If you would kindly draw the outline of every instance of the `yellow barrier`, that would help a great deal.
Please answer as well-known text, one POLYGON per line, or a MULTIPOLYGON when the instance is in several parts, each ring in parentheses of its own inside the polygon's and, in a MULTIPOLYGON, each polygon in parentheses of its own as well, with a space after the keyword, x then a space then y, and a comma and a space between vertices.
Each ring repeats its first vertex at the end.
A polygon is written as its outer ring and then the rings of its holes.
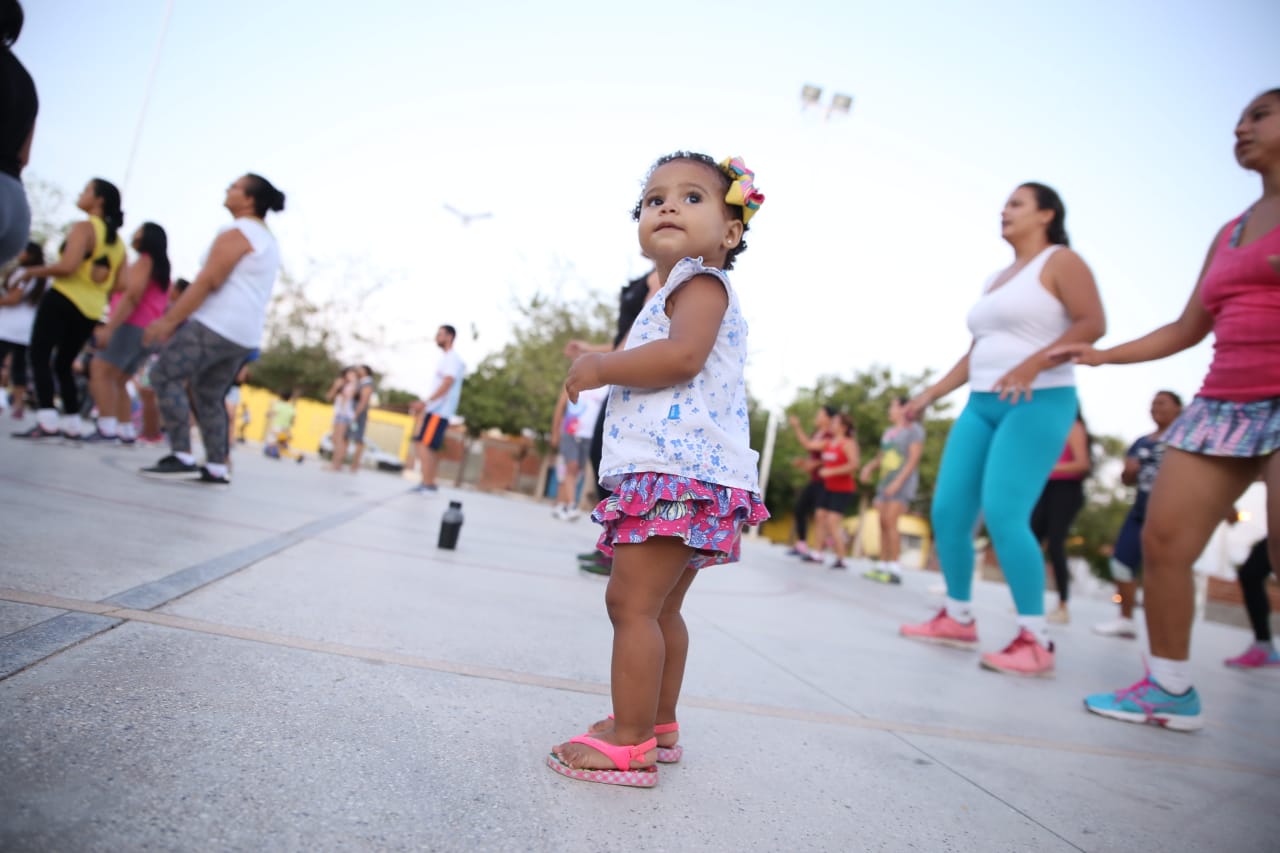
MULTIPOLYGON (((293 427, 291 444, 294 449, 316 454, 322 437, 331 431, 333 419, 333 407, 329 404, 307 399, 298 399, 296 403, 296 414, 293 427)), ((384 451, 396 453, 401 460, 407 459, 414 418, 408 415, 374 408, 370 410, 366 435, 384 451)), ((264 442, 271 404, 280 397, 265 389, 246 385, 241 387, 241 402, 237 415, 235 435, 240 436, 239 426, 246 408, 251 420, 244 434, 248 440, 264 442)))

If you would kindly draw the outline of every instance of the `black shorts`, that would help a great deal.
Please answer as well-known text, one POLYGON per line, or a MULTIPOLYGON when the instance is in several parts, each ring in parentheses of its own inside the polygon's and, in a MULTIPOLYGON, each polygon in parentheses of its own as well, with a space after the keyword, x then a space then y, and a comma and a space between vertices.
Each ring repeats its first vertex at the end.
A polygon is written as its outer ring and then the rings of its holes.
POLYGON ((422 425, 414 437, 414 441, 425 445, 432 450, 439 450, 443 444, 444 438, 449 424, 448 419, 429 413, 424 416, 422 425))
POLYGON ((834 492, 824 489, 817 502, 817 508, 831 511, 842 514, 846 512, 853 504, 855 492, 834 492))

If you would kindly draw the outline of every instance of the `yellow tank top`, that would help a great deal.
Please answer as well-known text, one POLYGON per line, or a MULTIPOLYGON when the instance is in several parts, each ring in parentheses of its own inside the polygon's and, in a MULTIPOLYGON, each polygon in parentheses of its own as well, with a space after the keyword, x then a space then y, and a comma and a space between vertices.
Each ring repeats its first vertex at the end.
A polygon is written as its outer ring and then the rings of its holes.
POLYGON ((103 317, 108 296, 115 285, 118 273, 125 258, 124 234, 118 234, 115 242, 109 245, 105 244, 106 224, 100 217, 90 216, 89 220, 94 230, 94 245, 90 254, 71 275, 54 279, 53 288, 68 298, 86 318, 97 321, 103 317), (103 283, 99 284, 94 281, 92 275, 94 261, 104 257, 109 265, 109 274, 103 283))

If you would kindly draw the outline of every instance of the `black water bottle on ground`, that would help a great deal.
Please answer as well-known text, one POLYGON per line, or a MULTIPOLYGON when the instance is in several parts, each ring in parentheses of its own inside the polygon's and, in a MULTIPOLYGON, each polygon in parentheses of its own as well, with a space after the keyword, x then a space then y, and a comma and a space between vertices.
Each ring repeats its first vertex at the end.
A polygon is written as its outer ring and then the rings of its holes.
POLYGON ((455 549, 463 522, 462 505, 460 501, 450 501, 449 506, 443 515, 439 534, 438 547, 444 549, 455 549))

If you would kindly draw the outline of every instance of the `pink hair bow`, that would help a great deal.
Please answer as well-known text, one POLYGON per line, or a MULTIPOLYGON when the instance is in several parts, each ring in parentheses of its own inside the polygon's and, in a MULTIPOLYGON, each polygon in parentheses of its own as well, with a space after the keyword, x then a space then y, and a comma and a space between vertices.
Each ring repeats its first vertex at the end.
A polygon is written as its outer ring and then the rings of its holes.
POLYGON ((746 167, 741 157, 731 157, 720 162, 719 167, 733 181, 725 197, 725 203, 741 206, 743 210, 743 223, 747 224, 764 202, 766 196, 753 186, 754 172, 746 167))

